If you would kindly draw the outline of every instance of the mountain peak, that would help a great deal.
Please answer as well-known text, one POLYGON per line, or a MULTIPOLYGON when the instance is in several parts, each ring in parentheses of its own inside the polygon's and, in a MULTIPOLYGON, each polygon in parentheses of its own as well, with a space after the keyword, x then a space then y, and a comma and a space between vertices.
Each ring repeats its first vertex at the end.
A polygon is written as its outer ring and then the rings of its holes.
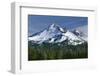
POLYGON ((50 29, 56 28, 60 27, 56 24, 54 23, 49 26, 50 29))
POLYGON ((81 32, 79 30, 75 29, 74 31, 73 29, 73 33, 76 35, 80 35, 81 32))
POLYGON ((64 32, 66 31, 57 24, 54 23, 49 26, 49 30, 55 31, 59 31, 63 33, 64 32))
POLYGON ((76 29, 72 31, 75 35, 84 40, 87 41, 87 35, 83 32, 77 29, 76 29))

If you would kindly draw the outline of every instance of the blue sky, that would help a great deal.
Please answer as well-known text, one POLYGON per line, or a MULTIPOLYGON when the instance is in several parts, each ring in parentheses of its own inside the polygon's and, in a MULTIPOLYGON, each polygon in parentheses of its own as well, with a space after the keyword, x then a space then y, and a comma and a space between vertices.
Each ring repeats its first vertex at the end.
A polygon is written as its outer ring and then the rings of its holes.
POLYGON ((31 35, 38 32, 43 30, 44 29, 48 27, 52 24, 55 23, 64 28, 66 27, 67 29, 71 29, 76 28, 82 26, 87 26, 88 24, 88 17, 80 17, 76 16, 78 17, 74 16, 53 16, 39 15, 28 15, 28 35, 31 35))

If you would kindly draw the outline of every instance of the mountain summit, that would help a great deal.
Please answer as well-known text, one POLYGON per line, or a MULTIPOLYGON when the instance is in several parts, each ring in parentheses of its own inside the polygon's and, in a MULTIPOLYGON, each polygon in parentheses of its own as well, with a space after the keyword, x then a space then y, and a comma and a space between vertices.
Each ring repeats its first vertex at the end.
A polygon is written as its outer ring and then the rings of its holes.
POLYGON ((64 32, 64 28, 63 30, 59 25, 55 24, 53 24, 49 26, 49 30, 54 31, 64 32))
POLYGON ((59 25, 55 24, 51 24, 47 29, 45 29, 42 31, 31 36, 29 36, 28 40, 32 42, 33 43, 39 44, 46 43, 60 43, 68 41, 66 42, 70 45, 74 45, 81 44, 85 42, 85 40, 79 37, 76 33, 80 33, 76 31, 77 32, 72 32, 68 30, 66 31, 61 27, 59 25))

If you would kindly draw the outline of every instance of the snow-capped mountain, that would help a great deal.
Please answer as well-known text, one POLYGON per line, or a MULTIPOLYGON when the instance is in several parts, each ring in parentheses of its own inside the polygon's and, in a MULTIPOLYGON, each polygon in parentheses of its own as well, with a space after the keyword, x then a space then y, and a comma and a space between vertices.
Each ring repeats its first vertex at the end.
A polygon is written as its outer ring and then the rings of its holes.
POLYGON ((88 39, 88 32, 87 34, 88 31, 87 26, 82 26, 77 28, 76 28, 71 31, 80 38, 84 40, 84 41, 88 41, 87 37, 88 39))
POLYGON ((80 37, 80 32, 78 36, 78 31, 73 31, 73 32, 68 30, 66 31, 58 25, 57 24, 53 24, 51 25, 46 29, 38 33, 34 34, 31 36, 29 36, 29 41, 33 41, 31 42, 39 44, 46 42, 47 43, 59 43, 63 42, 67 40, 68 42, 68 44, 73 45, 81 44, 85 42, 85 40, 80 37))

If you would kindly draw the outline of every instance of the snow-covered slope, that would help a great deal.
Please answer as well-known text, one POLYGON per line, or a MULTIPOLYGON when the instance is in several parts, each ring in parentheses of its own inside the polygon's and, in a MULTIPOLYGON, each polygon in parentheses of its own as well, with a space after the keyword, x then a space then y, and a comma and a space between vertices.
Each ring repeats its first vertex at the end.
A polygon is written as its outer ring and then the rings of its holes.
MULTIPOLYGON (((32 40, 30 41, 35 41, 39 43, 41 43, 50 39, 51 38, 55 37, 53 36, 59 35, 63 32, 65 31, 57 25, 53 24, 50 26, 50 27, 35 35, 36 36, 29 37, 29 41, 32 40)), ((53 39, 52 38, 52 40, 53 40, 53 39)), ((51 40, 51 42, 52 42, 52 41, 51 40)))
POLYGON ((40 44, 44 42, 49 43, 58 43, 63 42, 67 40, 69 42, 67 43, 71 45, 75 45, 79 44, 84 43, 84 40, 75 34, 75 31, 74 33, 70 31, 66 30, 68 31, 66 31, 62 28, 59 26, 55 24, 50 25, 47 29, 46 29, 36 34, 29 37, 29 41, 31 41, 35 43, 40 44))
POLYGON ((88 28, 85 24, 85 26, 83 26, 73 29, 72 32, 77 36, 82 39, 86 41, 88 41, 87 37, 88 39, 88 28))

